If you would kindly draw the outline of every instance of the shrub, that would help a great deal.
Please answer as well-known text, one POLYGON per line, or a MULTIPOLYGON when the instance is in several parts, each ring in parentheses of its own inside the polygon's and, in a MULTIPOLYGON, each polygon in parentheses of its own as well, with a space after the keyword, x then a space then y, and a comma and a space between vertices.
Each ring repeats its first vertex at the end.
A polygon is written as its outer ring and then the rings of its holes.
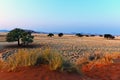
POLYGON ((39 53, 39 50, 34 49, 30 50, 26 49, 25 50, 23 49, 19 49, 18 52, 8 57, 7 61, 6 61, 9 68, 13 70, 14 69, 17 67, 29 66, 33 66, 37 64, 37 61, 40 56, 38 53, 39 53))
POLYGON ((63 59, 61 55, 59 53, 55 52, 53 53, 51 53, 49 57, 49 66, 51 70, 55 70, 59 69, 62 65, 63 63, 63 59))
POLYGON ((81 37, 85 36, 81 34, 82 33, 77 33, 76 36, 81 37))
POLYGON ((46 60, 47 60, 50 70, 58 70, 68 72, 75 72, 80 73, 80 69, 79 69, 77 65, 76 67, 76 65, 71 63, 67 60, 63 59, 62 55, 56 51, 54 51, 48 48, 49 49, 45 49, 42 53, 44 53, 42 55, 45 61, 46 60))
POLYGON ((115 37, 110 34, 104 34, 104 38, 110 39, 114 39, 115 37))
POLYGON ((55 36, 54 35, 53 33, 50 33, 46 36, 51 37, 55 36))
POLYGON ((43 50, 41 55, 42 57, 42 61, 48 64, 51 71, 52 70, 56 70, 60 68, 62 66, 63 60, 62 56, 60 55, 61 54, 56 51, 54 51, 48 48, 48 49, 43 50))
POLYGON ((63 36, 63 33, 59 33, 58 36, 61 37, 63 36))
POLYGON ((14 54, 8 57, 6 61, 5 60, 6 66, 7 68, 11 70, 13 70, 17 68, 18 67, 29 66, 33 66, 41 64, 47 64, 49 66, 50 70, 56 70, 60 69, 62 65, 64 60, 63 59, 61 55, 56 51, 52 50, 48 48, 49 49, 43 49, 45 50, 39 49, 19 49, 18 52, 17 52, 14 54))
POLYGON ((78 68, 80 67, 76 65, 72 63, 71 63, 68 61, 64 61, 61 67, 61 71, 70 72, 70 73, 73 72, 80 73, 81 75, 81 68, 78 68))

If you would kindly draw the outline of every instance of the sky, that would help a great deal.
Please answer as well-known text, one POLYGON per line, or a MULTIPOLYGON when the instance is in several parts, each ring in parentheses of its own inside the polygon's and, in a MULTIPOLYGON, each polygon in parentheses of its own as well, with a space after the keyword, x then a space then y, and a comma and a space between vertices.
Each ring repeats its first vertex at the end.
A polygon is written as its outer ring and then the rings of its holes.
POLYGON ((0 29, 10 30, 16 28, 21 28, 28 29, 45 32, 64 32, 69 33, 73 32, 88 33, 105 33, 120 34, 120 0, 0 0, 0 29))

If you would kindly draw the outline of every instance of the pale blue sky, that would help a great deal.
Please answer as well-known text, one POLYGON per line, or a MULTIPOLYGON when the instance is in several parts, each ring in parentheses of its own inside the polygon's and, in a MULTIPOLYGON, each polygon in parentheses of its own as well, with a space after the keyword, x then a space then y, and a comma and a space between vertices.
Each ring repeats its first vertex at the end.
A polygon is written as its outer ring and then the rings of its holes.
POLYGON ((0 0, 0 29, 12 29, 16 27, 25 28, 39 31, 50 32, 74 32, 93 33, 107 33, 120 34, 120 0, 0 0))

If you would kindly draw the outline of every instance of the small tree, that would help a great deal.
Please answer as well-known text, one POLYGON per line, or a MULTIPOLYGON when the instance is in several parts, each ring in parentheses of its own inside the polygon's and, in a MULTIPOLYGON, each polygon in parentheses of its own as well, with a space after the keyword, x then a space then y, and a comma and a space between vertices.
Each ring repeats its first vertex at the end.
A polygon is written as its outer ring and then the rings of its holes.
POLYGON ((61 37, 63 36, 63 33, 59 33, 58 36, 61 37))
POLYGON ((6 41, 8 42, 12 42, 17 41, 18 42, 18 46, 20 46, 20 41, 22 41, 25 46, 27 42, 27 44, 33 42, 33 38, 34 38, 31 34, 31 33, 24 30, 22 29, 16 28, 12 30, 7 34, 6 41))
POLYGON ((52 33, 50 33, 46 36, 51 37, 55 35, 52 33))
POLYGON ((113 35, 109 34, 104 34, 104 38, 109 39, 114 39, 115 37, 113 35))
POLYGON ((77 33, 76 36, 81 37, 85 36, 81 34, 82 33, 77 33))

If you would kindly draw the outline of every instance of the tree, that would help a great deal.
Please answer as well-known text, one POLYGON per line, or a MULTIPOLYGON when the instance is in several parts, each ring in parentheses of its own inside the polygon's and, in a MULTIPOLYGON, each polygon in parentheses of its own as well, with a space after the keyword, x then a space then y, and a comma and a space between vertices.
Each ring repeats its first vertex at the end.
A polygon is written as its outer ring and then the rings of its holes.
POLYGON ((63 36, 63 33, 59 33, 58 36, 61 37, 63 36))
POLYGON ((110 39, 114 39, 115 37, 113 35, 109 34, 104 34, 104 38, 110 39))
POLYGON ((18 46, 22 45, 20 43, 20 41, 22 41, 24 45, 28 45, 26 44, 33 42, 34 35, 33 37, 31 34, 31 32, 28 32, 22 29, 16 28, 12 30, 7 34, 6 41, 8 42, 12 42, 17 41, 18 42, 18 46))
POLYGON ((46 36, 51 37, 55 35, 52 33, 50 33, 46 36))
POLYGON ((76 36, 81 37, 85 36, 81 34, 82 33, 77 33, 76 36))

